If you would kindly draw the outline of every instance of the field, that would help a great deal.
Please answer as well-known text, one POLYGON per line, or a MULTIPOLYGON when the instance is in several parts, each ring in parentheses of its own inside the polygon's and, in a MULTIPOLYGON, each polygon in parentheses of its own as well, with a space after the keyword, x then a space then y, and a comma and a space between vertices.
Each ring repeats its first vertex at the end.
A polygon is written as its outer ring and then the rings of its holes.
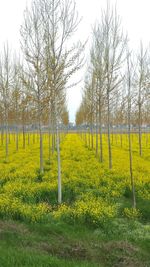
POLYGON ((1 143, 0 150, 0 227, 0 266, 5 267, 21 266, 36 267, 74 266, 79 267, 97 266, 104 267, 114 266, 123 267, 127 266, 150 267, 150 261, 150 184, 150 135, 143 135, 143 154, 140 158, 138 151, 138 135, 132 134, 133 152, 133 172, 135 181, 137 204, 137 209, 132 209, 131 185, 129 171, 128 146, 127 135, 122 135, 122 146, 120 143, 120 135, 115 135, 111 138, 112 144, 113 170, 108 170, 107 137, 103 134, 104 150, 104 162, 100 163, 99 158, 95 156, 95 150, 92 150, 85 146, 84 140, 77 134, 72 133, 65 136, 61 143, 62 194, 63 196, 63 205, 57 205, 57 157, 56 150, 48 161, 48 136, 44 134, 44 173, 40 175, 39 168, 39 144, 38 135, 34 141, 32 134, 30 136, 30 142, 26 145, 26 149, 22 149, 22 138, 20 134, 19 141, 19 152, 15 148, 15 140, 13 134, 10 135, 9 156, 6 161, 4 147, 1 143))

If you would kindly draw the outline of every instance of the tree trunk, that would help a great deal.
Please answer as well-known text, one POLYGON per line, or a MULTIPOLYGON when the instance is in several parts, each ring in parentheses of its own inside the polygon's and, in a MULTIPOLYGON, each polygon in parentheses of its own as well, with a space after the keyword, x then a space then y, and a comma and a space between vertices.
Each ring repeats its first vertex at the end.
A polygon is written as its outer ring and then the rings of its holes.
POLYGON ((98 107, 96 110, 96 156, 98 156, 98 107))
POLYGON ((62 188, 61 183, 61 166, 60 151, 60 144, 59 135, 58 122, 56 117, 56 134, 57 150, 57 154, 58 170, 58 204, 61 204, 62 202, 62 190, 61 186, 62 188))
POLYGON ((132 204, 133 208, 136 208, 136 203, 135 190, 135 186, 133 173, 133 169, 132 164, 133 166, 132 159, 132 150, 131 133, 131 76, 130 72, 131 72, 129 60, 129 54, 127 58, 128 75, 128 136, 129 152, 129 157, 130 171, 130 175, 132 191, 132 204))
POLYGON ((39 122, 39 130, 40 144, 40 173, 43 173, 44 170, 43 165, 43 135, 42 131, 41 118, 41 109, 40 100, 39 98, 38 108, 39 122))
POLYGON ((18 142, 19 144, 18 139, 18 127, 16 125, 16 151, 18 151, 18 142))
POLYGON ((5 135, 5 150, 6 160, 8 157, 8 151, 9 137, 8 126, 8 122, 6 122, 6 127, 5 132, 6 130, 5 135))
POLYGON ((26 142, 25 131, 25 125, 23 123, 23 148, 24 150, 26 146, 26 142))
POLYGON ((141 125, 141 105, 139 102, 139 115, 138 113, 139 117, 138 115, 139 119, 138 117, 139 123, 138 131, 139 139, 139 153, 141 157, 142 155, 142 140, 141 125))
POLYGON ((44 170, 43 165, 43 137, 42 132, 41 125, 39 125, 39 129, 40 139, 40 171, 42 174, 44 170))
POLYGON ((107 92, 107 128, 108 142, 108 148, 109 162, 109 169, 112 169, 112 154, 111 147, 110 132, 110 105, 109 92, 107 92))
POLYGON ((136 204, 135 191, 134 179, 133 174, 133 169, 132 164, 133 166, 132 159, 132 148, 131 139, 131 135, 130 120, 130 114, 129 117, 129 121, 128 130, 128 134, 129 150, 129 154, 130 170, 131 185, 132 189, 132 202, 133 208, 136 208, 136 204))
POLYGON ((99 127, 100 141, 100 162, 103 162, 103 147, 102 132, 102 117, 101 108, 101 104, 99 100, 99 127))

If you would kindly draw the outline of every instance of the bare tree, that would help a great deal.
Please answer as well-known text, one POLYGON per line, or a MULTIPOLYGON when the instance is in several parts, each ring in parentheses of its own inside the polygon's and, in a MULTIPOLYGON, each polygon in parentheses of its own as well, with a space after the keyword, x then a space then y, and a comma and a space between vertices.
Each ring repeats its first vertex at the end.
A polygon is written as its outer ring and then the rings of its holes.
POLYGON ((96 25, 95 26, 93 30, 93 43, 91 51, 91 59, 92 67, 94 70, 96 77, 96 104, 97 108, 96 109, 97 123, 99 124, 100 144, 100 162, 103 162, 103 149, 102 130, 102 116, 104 104, 105 94, 106 93, 104 84, 105 76, 103 60, 103 38, 103 34, 100 27, 96 25))
POLYGON ((138 69, 136 81, 138 89, 137 90, 138 100, 137 98, 138 114, 138 126, 139 144, 139 153, 141 157, 142 155, 142 128, 141 130, 142 124, 142 111, 144 103, 145 99, 146 101, 147 91, 147 86, 149 78, 149 64, 147 55, 147 51, 146 48, 144 52, 144 50, 142 42, 140 44, 140 50, 138 56, 138 69))
POLYGON ((40 1, 41 5, 42 16, 45 30, 45 46, 46 48, 45 53, 49 71, 50 75, 50 90, 52 90, 53 101, 54 107, 54 113, 56 125, 57 148, 58 164, 58 203, 61 203, 62 199, 61 180, 61 165, 60 161, 59 136, 59 103, 60 99, 61 91, 65 89, 69 79, 75 72, 81 68, 82 64, 82 59, 80 59, 80 55, 83 50, 83 46, 78 43, 77 45, 73 45, 70 49, 67 44, 70 39, 77 28, 79 22, 75 4, 74 0, 50 0, 48 1, 44 0, 40 1))
POLYGON ((26 9, 24 21, 24 23, 21 29, 22 43, 22 48, 25 55, 25 58, 28 64, 28 74, 29 78, 27 86, 29 91, 30 89, 30 93, 34 99, 37 109, 37 114, 39 130, 40 140, 40 171, 42 174, 43 170, 43 147, 42 124, 42 117, 44 108, 43 105, 45 94, 45 81, 46 79, 44 70, 43 57, 43 48, 44 36, 42 19, 40 13, 40 8, 37 3, 33 2, 33 3, 30 10, 26 9))
POLYGON ((122 66, 123 57, 125 48, 126 41, 123 35, 122 31, 120 27, 120 19, 118 15, 117 14, 116 9, 110 8, 109 3, 108 1, 107 3, 107 7, 106 11, 103 12, 101 25, 102 29, 103 42, 103 61, 106 78, 105 79, 106 94, 107 106, 107 127, 108 141, 109 163, 109 167, 111 170, 112 166, 112 154, 111 150, 110 129, 110 111, 111 113, 110 106, 111 96, 112 92, 116 89, 122 80, 122 78, 119 72, 122 66))
POLYGON ((12 64, 10 50, 8 44, 8 42, 5 46, 4 44, 4 53, 2 57, 1 56, 0 69, 0 91, 2 102, 4 118, 5 130, 5 150, 6 160, 8 157, 8 153, 9 135, 9 109, 11 93, 11 89, 13 76, 12 64))
POLYGON ((129 151, 129 155, 130 173, 131 182, 132 192, 132 202, 133 208, 136 208, 136 204, 135 189, 135 185, 133 171, 132 153, 132 149, 131 132, 131 112, 132 98, 131 89, 133 82, 133 74, 134 76, 133 69, 133 64, 131 60, 131 56, 128 50, 127 53, 127 96, 128 114, 128 133, 129 151))
POLYGON ((34 94, 37 101, 38 116, 39 120, 40 144, 40 170, 43 171, 42 126, 42 116, 45 106, 49 105, 50 109, 48 111, 53 110, 50 117, 56 130, 57 144, 58 168, 58 203, 61 203, 62 199, 61 190, 61 166, 60 162, 59 135, 59 105, 61 93, 66 87, 70 78, 75 72, 81 68, 83 59, 80 56, 83 50, 83 46, 79 43, 68 48, 68 42, 77 28, 79 21, 74 0, 37 0, 39 1, 33 2, 31 10, 26 10, 25 20, 21 31, 23 42, 23 48, 29 68, 32 82, 30 84, 32 94, 34 94))
POLYGON ((15 127, 15 132, 16 132, 15 136, 16 142, 16 151, 18 151, 19 143, 19 131, 18 127, 20 120, 20 114, 21 96, 21 87, 20 70, 20 64, 19 59, 16 58, 16 56, 15 54, 13 65, 13 80, 11 96, 11 108, 13 116, 13 120, 15 127))

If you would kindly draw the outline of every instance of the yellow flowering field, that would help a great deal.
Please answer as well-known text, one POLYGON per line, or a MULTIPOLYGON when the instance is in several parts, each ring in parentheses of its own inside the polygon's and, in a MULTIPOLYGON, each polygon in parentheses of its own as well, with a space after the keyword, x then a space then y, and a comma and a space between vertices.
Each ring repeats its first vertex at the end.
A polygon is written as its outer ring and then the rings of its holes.
POLYGON ((112 170, 108 170, 107 136, 103 135, 104 163, 99 163, 99 157, 95 157, 95 150, 89 149, 79 135, 73 133, 67 135, 61 143, 62 188, 63 204, 59 206, 57 204, 57 156, 56 151, 51 156, 49 162, 48 157, 49 153, 48 148, 48 136, 44 133, 44 174, 39 174, 39 143, 38 139, 33 143, 31 134, 30 144, 27 144, 25 149, 22 148, 22 141, 20 136, 19 150, 15 151, 15 142, 13 136, 10 136, 9 153, 8 161, 5 157, 4 145, 1 144, 0 149, 0 216, 3 218, 10 218, 33 222, 50 220, 52 217, 56 220, 61 219, 72 223, 77 222, 83 223, 88 225, 99 226, 116 217, 137 218, 147 220, 150 197, 150 145, 146 144, 147 137, 143 136, 143 155, 141 158, 138 153, 138 138, 136 134, 132 136, 133 146, 133 170, 135 182, 137 203, 137 210, 132 210, 131 197, 131 187, 129 171, 129 165, 127 135, 123 135, 123 143, 121 147, 120 142, 120 135, 113 137, 112 142, 112 148, 113 166, 112 170))

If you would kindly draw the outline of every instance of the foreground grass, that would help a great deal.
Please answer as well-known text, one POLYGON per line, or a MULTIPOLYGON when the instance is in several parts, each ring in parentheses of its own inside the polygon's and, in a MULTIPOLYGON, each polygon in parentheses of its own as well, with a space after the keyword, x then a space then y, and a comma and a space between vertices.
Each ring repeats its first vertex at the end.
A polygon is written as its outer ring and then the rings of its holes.
POLYGON ((109 267, 113 266, 124 267, 150 267, 150 257, 149 253, 150 249, 149 236, 142 236, 147 232, 145 231, 141 232, 141 227, 134 222, 121 221, 117 221, 111 225, 111 229, 107 228, 106 229, 102 228, 92 229, 86 227, 74 225, 70 225, 60 221, 48 223, 49 224, 28 224, 11 221, 0 221, 0 266, 5 267, 51 267, 49 266, 55 267, 59 266, 66 267, 109 267))

